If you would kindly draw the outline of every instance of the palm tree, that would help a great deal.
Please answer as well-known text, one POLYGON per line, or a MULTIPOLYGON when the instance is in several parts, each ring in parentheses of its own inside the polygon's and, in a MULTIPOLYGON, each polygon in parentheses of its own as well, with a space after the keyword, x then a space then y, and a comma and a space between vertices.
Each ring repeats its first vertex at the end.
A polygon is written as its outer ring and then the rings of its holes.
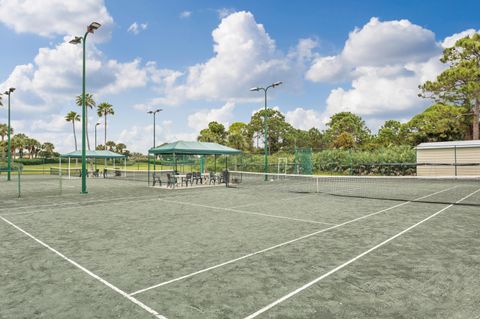
MULTIPOLYGON (((8 128, 7 124, 0 124, 0 132, 1 140, 4 141, 6 135, 7 136, 8 134, 8 128)), ((13 132, 13 129, 10 130, 13 132)))
POLYGON ((77 145, 77 140, 76 136, 75 123, 76 121, 80 121, 80 115, 73 111, 71 111, 66 115, 65 120, 68 122, 72 122, 74 139, 75 147, 75 151, 77 151, 78 150, 77 145))
MULTIPOLYGON (((88 108, 92 109, 92 108, 96 106, 96 104, 93 98, 93 94, 87 93, 85 95, 85 103, 86 107, 85 112, 86 130, 86 134, 88 150, 90 150, 89 136, 88 131, 88 108)), ((82 95, 80 95, 76 97, 76 104, 81 107, 82 107, 83 102, 82 97, 82 95)))
POLYGON ((53 144, 49 142, 46 142, 41 145, 41 146, 45 158, 49 158, 52 155, 55 148, 53 144))
POLYGON ((105 144, 106 147, 108 147, 108 150, 113 151, 113 149, 116 145, 115 142, 111 141, 107 141, 105 144))
POLYGON ((27 149, 27 142, 28 138, 25 134, 21 133, 14 135, 11 142, 11 148, 12 154, 15 154, 16 149, 18 149, 18 151, 20 158, 23 158, 24 150, 26 147, 27 149))
POLYGON ((127 146, 123 143, 120 143, 116 144, 116 152, 122 154, 123 154, 123 153, 127 146))
POLYGON ((106 145, 107 141, 107 115, 114 115, 114 112, 113 107, 111 104, 104 102, 102 103, 100 103, 97 107, 97 115, 100 117, 104 117, 104 142, 106 145))

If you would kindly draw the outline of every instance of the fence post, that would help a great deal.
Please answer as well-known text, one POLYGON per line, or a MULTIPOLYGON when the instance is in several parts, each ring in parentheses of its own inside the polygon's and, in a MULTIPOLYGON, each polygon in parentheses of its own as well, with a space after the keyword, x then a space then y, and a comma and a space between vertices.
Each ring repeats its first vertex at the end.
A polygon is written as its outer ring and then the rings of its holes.
POLYGON ((457 176, 457 147, 455 144, 454 149, 454 166, 455 176, 457 176))

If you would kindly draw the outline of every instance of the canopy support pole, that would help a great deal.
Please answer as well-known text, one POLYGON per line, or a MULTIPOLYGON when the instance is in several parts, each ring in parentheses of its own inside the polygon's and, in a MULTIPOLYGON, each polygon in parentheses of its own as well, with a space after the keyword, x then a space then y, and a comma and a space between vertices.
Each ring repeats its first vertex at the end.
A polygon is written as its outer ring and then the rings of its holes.
POLYGON ((59 174, 57 174, 61 177, 62 174, 60 173, 62 173, 61 168, 61 157, 62 159, 61 155, 59 158, 59 174))
POLYGON ((126 176, 127 164, 127 159, 128 158, 124 157, 124 168, 125 174, 126 176))
POLYGON ((71 159, 72 158, 68 157, 68 177, 70 180, 71 176, 71 159))
POLYGON ((217 162, 217 154, 215 154, 214 157, 214 169, 215 175, 217 172, 217 164, 216 166, 217 162))
POLYGON ((148 174, 147 181, 149 187, 150 185, 150 154, 149 152, 147 157, 148 167, 148 171, 147 176, 148 174))

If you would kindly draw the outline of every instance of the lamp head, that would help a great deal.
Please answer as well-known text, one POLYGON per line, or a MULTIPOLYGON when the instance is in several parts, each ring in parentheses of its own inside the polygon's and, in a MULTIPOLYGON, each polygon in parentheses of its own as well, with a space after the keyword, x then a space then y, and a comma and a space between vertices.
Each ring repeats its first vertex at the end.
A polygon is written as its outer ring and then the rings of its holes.
POLYGON ((158 112, 156 113, 163 111, 163 109, 158 109, 154 112, 158 112))
POLYGON ((68 42, 71 44, 80 44, 82 40, 82 38, 78 36, 76 36, 71 40, 68 42))
POLYGON ((150 114, 153 114, 153 111, 149 111, 146 113, 150 114))
POLYGON ((11 87, 13 88, 9 88, 9 92, 11 93, 15 91, 15 88, 11 87))
POLYGON ((90 33, 94 33, 94 31, 100 28, 101 24, 97 22, 93 22, 87 27, 87 31, 90 33))
POLYGON ((258 87, 254 87, 249 90, 251 91, 258 91, 261 89, 258 87))
POLYGON ((284 82, 281 81, 279 81, 274 83, 273 82, 272 87, 275 87, 280 85, 284 82))

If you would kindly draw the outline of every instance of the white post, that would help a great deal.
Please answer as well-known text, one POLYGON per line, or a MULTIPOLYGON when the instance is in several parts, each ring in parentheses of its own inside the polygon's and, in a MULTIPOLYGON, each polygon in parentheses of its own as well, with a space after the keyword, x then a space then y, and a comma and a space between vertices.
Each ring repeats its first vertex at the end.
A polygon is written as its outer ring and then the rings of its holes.
POLYGON ((114 159, 113 157, 113 167, 115 170, 116 166, 115 157, 114 159))
POLYGON ((124 157, 124 167, 125 175, 126 177, 127 163, 127 159, 128 158, 124 157))
POLYGON ((59 158, 59 173, 58 174, 61 179, 62 174, 61 173, 61 155, 59 158))
POLYGON ((71 168, 70 170, 71 163, 71 159, 72 158, 68 157, 68 177, 70 180, 71 176, 71 168))

